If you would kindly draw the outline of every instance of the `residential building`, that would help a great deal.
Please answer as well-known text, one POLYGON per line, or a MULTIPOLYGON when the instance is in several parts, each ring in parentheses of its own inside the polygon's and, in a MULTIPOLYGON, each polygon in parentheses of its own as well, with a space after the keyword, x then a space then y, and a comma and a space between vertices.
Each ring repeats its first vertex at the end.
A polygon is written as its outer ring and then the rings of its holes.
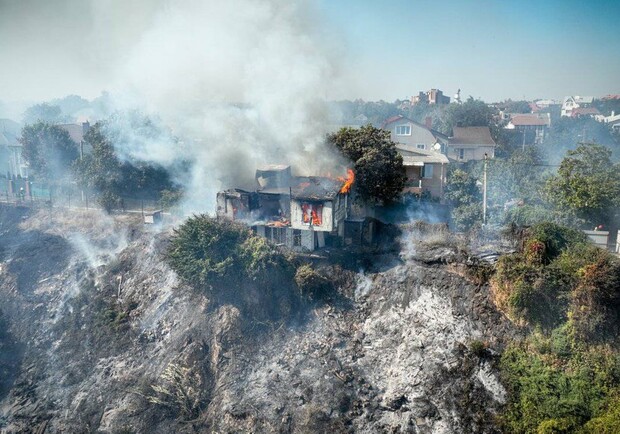
POLYGON ((450 138, 447 148, 447 155, 450 160, 461 162, 465 162, 473 160, 482 160, 486 158, 494 158, 496 144, 491 136, 489 127, 453 127, 453 137, 450 138))
POLYGON ((441 200, 443 199, 444 191, 446 185, 448 158, 443 154, 438 151, 430 150, 425 150, 409 145, 398 143, 396 146, 398 152, 402 155, 407 177, 407 180, 404 192, 419 195, 426 195, 441 200))
POLYGON ((84 137, 90 128, 90 123, 87 121, 80 124, 60 124, 57 126, 68 132, 71 139, 78 145, 78 149, 81 156, 85 153, 89 153, 93 150, 84 142, 84 137))
MULTIPOLYGON (((292 176, 290 166, 284 165, 272 165, 256 170, 256 187, 254 191, 247 189, 233 189, 217 192, 217 217, 245 222, 258 234, 277 244, 281 244, 294 250, 312 250, 326 246, 347 243, 346 232, 347 218, 349 214, 349 194, 353 181, 353 174, 351 170, 347 179, 336 179, 314 176, 292 176)), ((358 218, 351 224, 354 231, 369 231, 358 218)))
POLYGON ((21 133, 21 125, 9 119, 0 119, 0 176, 7 176, 8 178, 19 177, 26 178, 28 175, 28 170, 26 162, 22 159, 22 146, 19 140, 21 133))
POLYGON ((573 109, 571 113, 571 117, 575 118, 588 117, 597 118, 595 117, 600 116, 600 112, 594 107, 579 107, 574 109, 573 109))
POLYGON ((403 162, 406 168, 407 182, 404 192, 420 195, 429 195, 434 198, 442 200, 446 179, 448 158, 443 154, 449 141, 447 136, 431 128, 431 119, 427 117, 425 125, 400 115, 388 119, 383 123, 382 128, 389 131, 391 140, 397 144, 396 148, 403 157, 403 162))
POLYGON ((382 129, 390 131, 390 137, 393 142, 411 146, 417 149, 426 151, 435 150, 442 151, 448 142, 449 137, 431 128, 431 119, 427 118, 424 125, 400 115, 387 119, 382 125, 382 129))
POLYGON ((421 90, 417 96, 413 96, 411 100, 411 104, 414 105, 421 102, 425 102, 432 105, 437 104, 437 105, 450 104, 450 97, 444 95, 442 90, 436 89, 431 89, 425 92, 422 91, 421 90))
POLYGON ((593 102, 594 98, 590 96, 585 97, 581 96, 566 96, 563 101, 561 111, 561 117, 573 117, 573 110, 580 108, 586 108, 591 106, 593 102))
POLYGON ((508 124, 504 127, 506 129, 519 131, 523 136, 523 144, 540 144, 543 142, 546 135, 551 124, 551 117, 549 113, 534 113, 530 114, 510 114, 508 124))

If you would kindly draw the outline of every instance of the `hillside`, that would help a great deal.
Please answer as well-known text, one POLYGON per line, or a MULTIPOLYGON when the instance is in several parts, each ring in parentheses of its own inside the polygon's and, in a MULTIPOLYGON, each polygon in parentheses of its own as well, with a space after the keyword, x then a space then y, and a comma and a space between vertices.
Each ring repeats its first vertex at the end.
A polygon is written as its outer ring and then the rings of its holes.
POLYGON ((314 266, 334 282, 335 292, 314 301, 295 293, 284 294, 275 309, 271 298, 257 292, 224 302, 213 300, 183 282, 164 260, 171 232, 156 232, 126 217, 113 219, 99 214, 30 213, 27 209, 2 208, 0 289, 3 302, 1 343, 3 350, 0 364, 3 374, 0 402, 0 427, 6 433, 35 432, 169 433, 174 432, 417 432, 422 433, 497 432, 496 416, 506 402, 506 392, 497 378, 498 353, 517 332, 493 306, 486 286, 477 285, 464 276, 468 257, 460 248, 402 239, 406 254, 374 257, 375 266, 363 274, 323 262, 314 266))

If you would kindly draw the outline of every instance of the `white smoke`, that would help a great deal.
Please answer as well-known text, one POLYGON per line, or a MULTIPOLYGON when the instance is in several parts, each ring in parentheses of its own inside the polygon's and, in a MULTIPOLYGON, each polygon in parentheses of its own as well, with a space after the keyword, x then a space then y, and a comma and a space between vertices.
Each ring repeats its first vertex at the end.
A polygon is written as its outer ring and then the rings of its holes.
POLYGON ((270 163, 289 163, 300 174, 321 174, 338 170, 340 160, 323 145, 327 127, 327 108, 324 102, 336 82, 336 64, 325 38, 318 30, 321 26, 317 13, 307 1, 237 0, 223 2, 189 0, 181 2, 162 2, 152 14, 152 18, 117 70, 113 94, 120 108, 139 107, 148 114, 157 114, 181 139, 181 143, 159 138, 149 143, 139 140, 123 143, 123 151, 128 157, 150 161, 169 167, 181 158, 194 163, 188 179, 183 180, 188 193, 187 202, 192 211, 213 210, 217 189, 250 183, 257 166, 270 163))

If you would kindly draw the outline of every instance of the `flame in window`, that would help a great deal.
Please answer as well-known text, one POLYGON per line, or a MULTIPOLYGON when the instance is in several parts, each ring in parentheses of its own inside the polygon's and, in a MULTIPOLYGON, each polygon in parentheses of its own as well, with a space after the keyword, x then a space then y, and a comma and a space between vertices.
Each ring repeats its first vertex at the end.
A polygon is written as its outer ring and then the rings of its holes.
POLYGON ((344 183, 340 190, 340 194, 345 194, 349 193, 353 184, 355 179, 355 175, 352 169, 347 169, 347 176, 346 178, 342 177, 337 178, 344 183))
POLYGON ((323 205, 321 204, 302 203, 301 208, 302 206, 303 223, 308 225, 319 226, 322 224, 322 211, 323 205))

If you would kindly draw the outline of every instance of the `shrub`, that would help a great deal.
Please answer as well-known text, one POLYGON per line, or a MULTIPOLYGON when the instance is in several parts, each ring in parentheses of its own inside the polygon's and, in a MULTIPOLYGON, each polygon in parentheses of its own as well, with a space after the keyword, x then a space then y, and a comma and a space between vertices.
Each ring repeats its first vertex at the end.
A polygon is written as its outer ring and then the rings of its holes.
POLYGON ((311 298, 318 298, 328 293, 332 288, 331 282, 312 268, 308 263, 300 266, 297 270, 294 278, 297 285, 302 294, 311 298))
POLYGON ((577 244, 587 242, 587 237, 583 232, 553 223, 548 222, 544 222, 531 227, 528 234, 528 240, 534 239, 545 244, 545 250, 544 259, 547 263, 554 259, 564 250, 577 244))
POLYGON ((274 286, 291 284, 293 269, 290 261, 272 245, 263 238, 255 235, 246 227, 226 220, 218 220, 205 215, 199 215, 189 219, 174 232, 167 255, 168 261, 181 278, 195 287, 206 290, 212 294, 217 293, 229 292, 249 284, 265 287, 268 284, 274 286))

